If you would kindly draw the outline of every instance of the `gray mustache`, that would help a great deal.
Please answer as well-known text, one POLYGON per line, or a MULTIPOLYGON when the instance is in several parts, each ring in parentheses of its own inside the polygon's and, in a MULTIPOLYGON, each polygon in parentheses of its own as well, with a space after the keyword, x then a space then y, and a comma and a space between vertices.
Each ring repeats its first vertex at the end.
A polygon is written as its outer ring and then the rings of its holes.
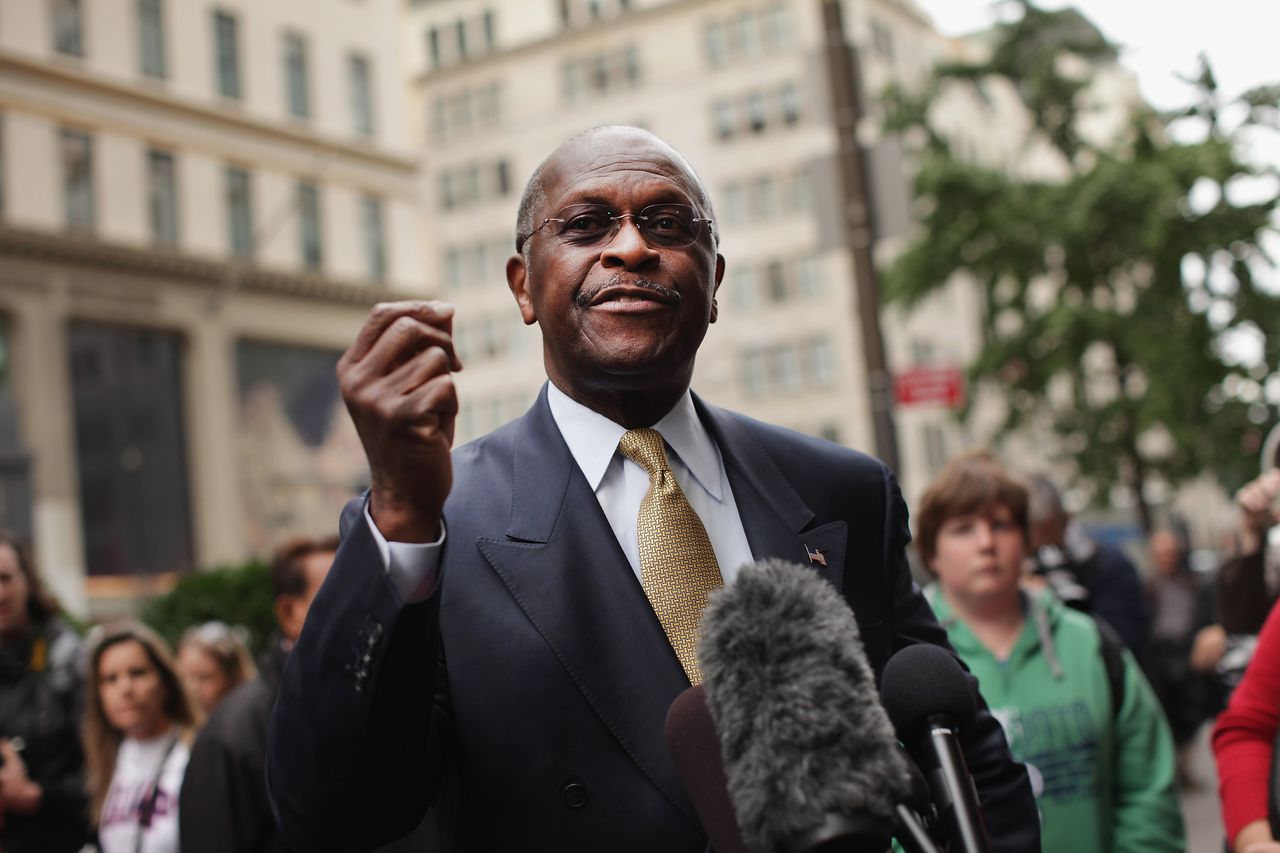
POLYGON ((619 286, 630 286, 651 291, 669 300, 679 303, 681 298, 679 293, 656 282, 645 278, 633 278, 616 275, 607 281, 588 290, 580 291, 574 298, 574 303, 581 307, 587 307, 599 293, 609 288, 619 286))

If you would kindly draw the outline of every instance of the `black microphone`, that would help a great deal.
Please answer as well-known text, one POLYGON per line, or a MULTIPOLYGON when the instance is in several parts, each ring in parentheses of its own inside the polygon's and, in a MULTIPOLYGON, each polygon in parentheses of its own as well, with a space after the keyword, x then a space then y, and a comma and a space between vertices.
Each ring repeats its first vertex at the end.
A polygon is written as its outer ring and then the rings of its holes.
POLYGON ((930 830, 934 814, 930 790, 923 774, 914 760, 906 762, 910 775, 910 794, 906 801, 895 804, 894 818, 896 838, 907 853, 939 853, 930 830))
POLYGON ((728 792, 745 844, 759 853, 884 851, 892 834, 895 804, 909 796, 910 780, 905 757, 879 699, 854 615, 832 586, 809 568, 775 559, 743 567, 734 583, 714 593, 703 615, 699 647, 707 704, 719 738, 728 792))
POLYGON ((990 843, 981 815, 976 789, 960 748, 957 732, 971 725, 977 713, 977 703, 967 677, 957 661, 941 647, 921 643, 899 650, 889 661, 882 675, 881 696, 884 707, 908 750, 927 768, 939 819, 945 829, 953 850, 965 853, 988 853, 990 843))
POLYGON ((715 853, 750 853, 743 841, 727 791, 727 781, 717 733, 707 705, 705 690, 702 685, 695 685, 682 692, 670 707, 666 718, 665 731, 667 747, 715 853))

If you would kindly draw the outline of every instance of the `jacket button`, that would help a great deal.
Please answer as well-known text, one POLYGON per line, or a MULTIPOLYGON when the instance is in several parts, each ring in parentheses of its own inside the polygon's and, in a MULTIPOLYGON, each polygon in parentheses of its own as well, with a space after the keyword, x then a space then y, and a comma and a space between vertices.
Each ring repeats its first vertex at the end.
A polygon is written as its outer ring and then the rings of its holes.
POLYGON ((575 782, 570 782, 563 787, 562 792, 562 796, 567 806, 574 809, 583 807, 587 802, 587 790, 582 784, 575 782))

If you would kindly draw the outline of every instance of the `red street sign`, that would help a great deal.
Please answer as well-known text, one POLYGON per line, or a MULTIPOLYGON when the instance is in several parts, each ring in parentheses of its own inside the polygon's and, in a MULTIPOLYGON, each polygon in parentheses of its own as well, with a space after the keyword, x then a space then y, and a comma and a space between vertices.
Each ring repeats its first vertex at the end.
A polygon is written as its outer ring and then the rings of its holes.
POLYGON ((959 408, 964 404, 965 396, 964 378, 961 369, 949 367, 914 367, 897 374, 894 379, 895 401, 898 406, 932 405, 950 408, 959 408))

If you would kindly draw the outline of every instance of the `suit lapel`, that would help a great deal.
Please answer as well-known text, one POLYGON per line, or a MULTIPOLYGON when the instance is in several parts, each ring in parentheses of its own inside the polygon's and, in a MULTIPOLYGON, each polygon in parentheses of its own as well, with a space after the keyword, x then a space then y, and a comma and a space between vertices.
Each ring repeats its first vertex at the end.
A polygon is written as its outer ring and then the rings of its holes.
POLYGON ((711 430, 721 451, 736 503, 753 556, 757 559, 776 558, 811 566, 843 593, 843 571, 847 541, 847 525, 841 520, 811 528, 815 514, 752 435, 729 413, 704 403, 695 394, 694 401, 702 420, 711 430))
POLYGON ((522 421, 514 444, 513 507, 506 540, 480 539, 477 545, 601 720, 649 779, 696 825, 697 817, 666 752, 663 727, 668 707, 689 684, 595 496, 572 457, 550 414, 545 391, 522 421))

